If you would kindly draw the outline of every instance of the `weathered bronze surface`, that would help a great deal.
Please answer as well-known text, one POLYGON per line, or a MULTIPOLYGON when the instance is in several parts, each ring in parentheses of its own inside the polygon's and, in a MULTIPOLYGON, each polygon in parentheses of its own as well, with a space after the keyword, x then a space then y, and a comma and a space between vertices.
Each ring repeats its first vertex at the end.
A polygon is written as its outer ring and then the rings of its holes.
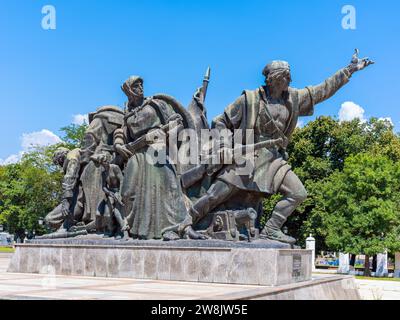
POLYGON ((62 203, 47 215, 46 222, 55 232, 40 239, 52 239, 97 234, 124 240, 177 239, 244 241, 250 242, 258 239, 273 240, 292 245, 297 241, 280 230, 295 208, 308 197, 304 186, 288 164, 286 149, 299 117, 312 115, 316 105, 330 98, 349 81, 353 73, 374 63, 367 58, 359 59, 357 49, 349 65, 339 71, 319 85, 298 89, 290 87, 291 76, 289 63, 282 61, 273 61, 264 68, 265 84, 254 90, 247 90, 209 124, 206 116, 205 99, 210 77, 210 69, 206 72, 202 87, 197 89, 189 106, 185 108, 173 97, 163 94, 148 97, 144 96, 143 79, 137 76, 130 77, 121 87, 128 100, 124 110, 115 106, 103 106, 89 116, 90 121, 83 148, 70 151, 63 149, 57 151, 53 160, 64 169, 63 194, 62 203), (276 193, 283 195, 263 230, 259 230, 258 220, 262 214, 262 199, 276 193), (236 157, 239 152, 246 165, 252 164, 244 175, 241 165, 236 157), (202 138, 204 132, 211 135, 216 132, 222 134, 211 142, 202 138), (237 139, 228 143, 220 137, 226 131, 237 139), (189 139, 180 139, 184 133, 192 133, 189 139), (248 142, 248 132, 252 133, 252 143, 248 142), (195 163, 181 160, 196 159, 195 163))

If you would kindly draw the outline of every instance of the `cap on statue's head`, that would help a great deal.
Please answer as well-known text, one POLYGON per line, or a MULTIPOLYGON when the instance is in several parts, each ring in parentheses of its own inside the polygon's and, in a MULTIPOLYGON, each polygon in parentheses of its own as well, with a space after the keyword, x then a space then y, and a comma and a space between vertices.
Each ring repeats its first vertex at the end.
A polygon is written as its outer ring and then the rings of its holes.
POLYGON ((124 82, 126 83, 130 85, 131 85, 139 81, 143 83, 143 79, 139 76, 133 75, 135 76, 131 76, 124 82))
POLYGON ((268 64, 267 64, 263 70, 263 74, 266 78, 268 74, 269 74, 276 71, 286 70, 290 71, 290 66, 288 62, 284 61, 275 60, 268 64))
POLYGON ((122 91, 127 95, 130 93, 130 89, 132 85, 133 85, 137 82, 141 82, 143 85, 143 79, 139 76, 132 76, 128 78, 121 87, 122 91))

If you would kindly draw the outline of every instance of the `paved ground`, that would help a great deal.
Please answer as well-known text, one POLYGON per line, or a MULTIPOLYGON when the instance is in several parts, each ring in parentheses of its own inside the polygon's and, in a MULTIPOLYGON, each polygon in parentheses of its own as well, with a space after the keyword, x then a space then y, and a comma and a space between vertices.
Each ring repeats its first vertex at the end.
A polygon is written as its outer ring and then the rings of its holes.
POLYGON ((59 276, 32 274, 24 274, 6 273, 7 266, 11 255, 9 254, 0 253, 0 299, 105 299, 109 300, 116 299, 120 300, 129 299, 143 300, 154 299, 160 300, 169 299, 198 299, 223 298, 226 293, 237 293, 258 288, 258 286, 238 286, 218 284, 208 285, 210 284, 192 283, 148 280, 122 279, 93 277, 59 276))
MULTIPOLYGON (((400 281, 371 280, 359 279, 355 279, 361 297, 365 300, 400 300, 400 281)), ((336 274, 336 270, 320 270, 316 269, 318 270, 314 274, 315 276, 331 274, 336 274)))
POLYGON ((355 279, 358 286, 361 297, 366 300, 400 300, 400 281, 395 281, 373 280, 365 280, 355 279))
POLYGON ((4 253, 0 252, 0 273, 4 273, 6 270, 10 259, 12 254, 10 253, 4 253))
MULTIPOLYGON (((41 275, 35 274, 18 274, 6 273, 6 271, 11 254, 5 253, 0 253, 0 299, 105 299, 109 300, 116 299, 120 300, 129 299, 162 299, 227 299, 260 290, 260 286, 231 285, 164 281, 86 277, 41 275)), ((364 280, 356 280, 362 299, 381 300, 400 300, 400 281, 364 280)), ((315 278, 325 277, 321 274, 316 274, 315 278)))

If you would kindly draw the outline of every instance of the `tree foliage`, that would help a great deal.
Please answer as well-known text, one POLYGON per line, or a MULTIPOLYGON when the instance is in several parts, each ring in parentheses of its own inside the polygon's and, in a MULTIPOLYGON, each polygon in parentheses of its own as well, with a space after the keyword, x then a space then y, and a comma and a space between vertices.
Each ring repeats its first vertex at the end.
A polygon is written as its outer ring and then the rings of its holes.
POLYGON ((322 233, 326 240, 326 244, 332 249, 344 252, 365 254, 370 256, 388 250, 393 252, 400 249, 400 162, 395 163, 386 156, 367 153, 362 153, 346 158, 343 170, 335 172, 324 182, 316 196, 316 206, 314 210, 321 218, 322 233))
POLYGON ((63 146, 72 149, 80 146, 86 129, 86 125, 80 126, 72 125, 62 129, 64 135, 62 138, 62 143, 46 147, 37 147, 33 150, 24 154, 20 162, 4 166, 0 166, 0 224, 5 225, 7 231, 15 234, 19 236, 23 236, 26 229, 31 233, 34 229, 38 234, 45 231, 38 224, 38 219, 46 216, 60 201, 61 189, 61 182, 63 175, 60 169, 53 164, 52 159, 54 152, 57 147, 63 146))
POLYGON ((82 147, 84 140, 85 133, 87 128, 88 127, 86 123, 85 123, 81 125, 72 124, 68 126, 61 128, 61 132, 62 130, 64 132, 64 136, 62 138, 62 144, 68 148, 71 149, 78 148, 82 147))
MULTIPOLYGON (((393 132, 393 125, 388 121, 372 118, 367 122, 362 122, 358 119, 348 122, 341 122, 331 117, 322 116, 308 123, 305 127, 296 129, 288 149, 290 157, 289 162, 293 169, 305 186, 309 195, 305 201, 288 220, 289 233, 293 235, 304 245, 306 237, 312 232, 317 241, 317 250, 328 250, 332 248, 326 243, 325 226, 323 222, 323 211, 316 208, 321 202, 320 192, 324 190, 330 178, 343 171, 347 159, 361 153, 367 153, 372 157, 382 155, 394 163, 400 161, 400 137, 393 132)), ((275 196, 266 200, 264 204, 265 214, 263 221, 267 220, 271 210, 279 198, 275 196)), ((331 193, 332 197, 336 195, 331 193)))

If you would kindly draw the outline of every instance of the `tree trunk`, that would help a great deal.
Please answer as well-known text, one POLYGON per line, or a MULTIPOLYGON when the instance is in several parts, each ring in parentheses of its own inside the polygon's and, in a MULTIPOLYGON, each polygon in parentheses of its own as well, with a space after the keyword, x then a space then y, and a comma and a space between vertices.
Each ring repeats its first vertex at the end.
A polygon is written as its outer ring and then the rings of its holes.
POLYGON ((349 262, 350 266, 354 267, 355 265, 356 255, 355 254, 351 254, 350 263, 349 262))
POLYGON ((369 255, 365 255, 364 272, 364 276, 369 277, 371 276, 370 267, 369 259, 369 255))
POLYGON ((372 267, 372 271, 375 272, 376 272, 377 268, 377 255, 374 255, 373 258, 372 267))

